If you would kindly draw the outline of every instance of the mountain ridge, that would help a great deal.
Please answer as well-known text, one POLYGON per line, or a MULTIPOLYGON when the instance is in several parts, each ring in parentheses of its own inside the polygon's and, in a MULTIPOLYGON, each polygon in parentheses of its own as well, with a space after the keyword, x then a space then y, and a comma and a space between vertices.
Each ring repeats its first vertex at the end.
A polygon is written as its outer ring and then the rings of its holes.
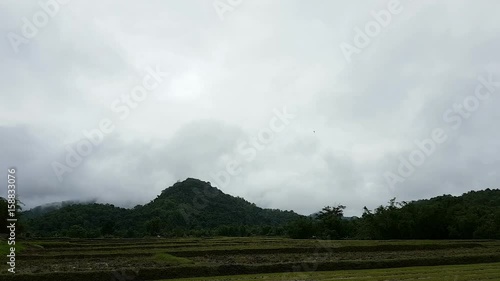
MULTIPOLYGON (((214 229, 226 226, 231 227, 241 226, 250 227, 278 227, 303 216, 291 211, 283 211, 276 209, 261 208, 245 199, 227 194, 207 182, 192 178, 188 178, 182 182, 178 182, 163 190, 156 198, 145 204, 128 209, 117 207, 111 204, 102 204, 94 203, 88 204, 80 203, 72 204, 56 209, 51 209, 45 213, 41 213, 37 208, 23 212, 24 217, 31 229, 35 233, 43 232, 44 229, 59 229, 61 233, 68 231, 71 227, 80 225, 92 228, 101 232, 103 228, 109 230, 104 233, 113 234, 112 228, 124 235, 128 232, 146 232, 152 235, 172 231, 176 229, 214 229), (100 214, 98 210, 112 214, 100 214)), ((59 235, 60 233, 52 233, 51 235, 59 235)))

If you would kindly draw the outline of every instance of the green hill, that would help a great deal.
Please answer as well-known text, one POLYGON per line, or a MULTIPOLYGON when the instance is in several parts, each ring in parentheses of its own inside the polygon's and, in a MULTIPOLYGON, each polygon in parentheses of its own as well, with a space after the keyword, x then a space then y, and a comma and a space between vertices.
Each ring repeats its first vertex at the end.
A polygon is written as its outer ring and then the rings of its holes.
POLYGON ((243 199, 226 194, 208 183, 193 178, 189 178, 166 189, 155 199, 143 206, 137 206, 132 209, 124 209, 108 204, 92 204, 78 203, 67 205, 57 209, 53 208, 46 211, 39 208, 24 212, 24 220, 27 226, 27 231, 34 235, 47 236, 75 236, 96 237, 100 235, 112 235, 134 237, 146 235, 178 235, 182 234, 203 235, 223 235, 238 236, 258 232, 257 234, 273 234, 277 232, 283 232, 282 226, 302 216, 290 211, 273 210, 261 208, 243 199))

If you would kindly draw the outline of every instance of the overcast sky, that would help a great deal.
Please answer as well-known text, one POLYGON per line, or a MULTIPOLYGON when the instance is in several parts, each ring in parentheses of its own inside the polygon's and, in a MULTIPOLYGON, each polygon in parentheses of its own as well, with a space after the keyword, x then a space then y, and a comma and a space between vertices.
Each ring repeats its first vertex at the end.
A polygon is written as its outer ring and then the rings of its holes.
POLYGON ((308 1, 207 0, 145 1, 32 1, 0 0, 0 11, 0 141, 1 196, 6 196, 7 167, 17 167, 18 195, 28 208, 54 201, 95 199, 123 206, 146 203, 176 181, 192 177, 210 182, 229 194, 242 197, 262 207, 287 209, 306 215, 315 212, 326 205, 345 204, 349 215, 360 215, 363 207, 374 208, 395 196, 399 200, 411 200, 488 188, 500 188, 500 83, 500 26, 498 1, 308 1), (415 167, 410 176, 401 175, 397 170, 411 155, 425 156, 415 167), (77 164, 67 162, 69 151, 87 149, 90 142, 92 150, 77 164), (102 122, 107 131, 100 139, 88 140, 83 131, 100 130, 102 122), (417 141, 427 140, 427 151, 419 153, 417 141), (436 130, 441 143, 428 144, 436 130))

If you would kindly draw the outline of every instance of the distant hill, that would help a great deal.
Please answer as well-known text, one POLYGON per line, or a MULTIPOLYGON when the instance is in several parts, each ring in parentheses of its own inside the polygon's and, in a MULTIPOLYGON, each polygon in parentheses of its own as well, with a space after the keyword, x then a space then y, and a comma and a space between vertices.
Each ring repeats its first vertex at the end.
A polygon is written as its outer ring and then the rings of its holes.
POLYGON ((216 230, 223 234, 237 234, 247 232, 246 228, 258 227, 270 231, 302 216, 290 211, 285 211, 260 208, 242 198, 231 196, 205 182, 191 177, 166 189, 155 199, 143 206, 137 206, 132 209, 124 209, 108 204, 84 204, 80 203, 40 207, 24 212, 24 216, 29 232, 37 235, 50 236, 57 236, 71 234, 77 236, 85 231, 87 236, 97 236, 101 233, 105 235, 136 236, 143 234, 155 235, 160 234, 172 234, 189 230, 216 230))
POLYGON ((63 207, 72 205, 83 204, 91 204, 96 203, 97 200, 82 201, 74 200, 67 200, 69 201, 55 202, 46 204, 35 207, 29 210, 24 212, 25 217, 33 218, 41 216, 52 211, 57 210, 63 207))
POLYGON ((182 182, 179 182, 164 190, 156 199, 145 205, 136 209, 136 213, 143 217, 159 216, 167 223, 171 225, 182 225, 191 228, 211 228, 223 225, 280 225, 289 221, 297 218, 299 215, 291 211, 286 211, 267 209, 263 209, 241 198, 229 195, 210 185, 210 183, 191 178, 189 178, 182 182))

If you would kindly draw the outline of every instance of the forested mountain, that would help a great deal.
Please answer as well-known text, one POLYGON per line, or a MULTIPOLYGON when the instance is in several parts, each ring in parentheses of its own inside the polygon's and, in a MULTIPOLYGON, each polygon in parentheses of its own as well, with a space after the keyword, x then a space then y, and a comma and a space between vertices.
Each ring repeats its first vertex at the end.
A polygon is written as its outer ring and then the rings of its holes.
POLYGON ((243 199, 226 194, 208 183, 195 179, 189 178, 182 182, 179 182, 164 190, 156 199, 145 205, 127 209, 120 208, 107 204, 75 204, 41 213, 39 209, 31 210, 24 213, 24 220, 27 226, 27 230, 31 235, 52 236, 96 237, 110 235, 133 237, 148 235, 164 235, 168 236, 191 235, 246 235, 251 233, 266 234, 285 234, 282 226, 300 216, 294 212, 259 208, 254 204, 248 202, 243 199))
POLYGON ((137 208, 135 214, 141 217, 160 217, 166 225, 182 226, 190 228, 211 228, 223 225, 232 225, 239 224, 251 226, 260 225, 279 225, 297 218, 299 216, 295 212, 259 208, 254 204, 247 201, 242 198, 231 196, 210 185, 210 183, 195 179, 190 178, 184 181, 176 183, 171 187, 165 190, 154 200, 148 204, 137 208))
POLYGON ((74 204, 49 210, 34 209, 23 213, 22 218, 27 234, 39 236, 100 237, 139 237, 156 235, 169 236, 212 236, 285 235, 295 238, 350 239, 500 239, 500 190, 472 191, 459 196, 444 195, 430 199, 407 202, 398 202, 394 199, 390 200, 387 206, 381 206, 371 211, 365 207, 361 218, 354 217, 346 219, 343 215, 344 206, 329 206, 309 217, 299 215, 291 211, 263 209, 241 198, 231 196, 205 182, 190 178, 166 189, 148 204, 130 209, 126 209, 107 204, 74 204))

